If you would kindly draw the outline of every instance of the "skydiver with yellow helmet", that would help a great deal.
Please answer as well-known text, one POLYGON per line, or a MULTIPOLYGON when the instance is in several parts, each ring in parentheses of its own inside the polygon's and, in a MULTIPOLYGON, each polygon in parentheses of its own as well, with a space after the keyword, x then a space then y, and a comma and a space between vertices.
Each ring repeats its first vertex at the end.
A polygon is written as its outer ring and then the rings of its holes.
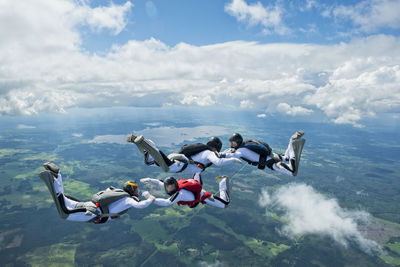
POLYGON ((141 194, 147 199, 140 201, 138 191, 138 186, 135 182, 127 181, 121 189, 110 187, 105 190, 94 194, 91 201, 82 202, 75 198, 64 194, 64 190, 63 186, 62 177, 59 167, 53 163, 48 162, 43 164, 45 171, 39 172, 39 177, 45 182, 55 203, 58 212, 60 217, 69 221, 92 222, 96 224, 107 222, 110 218, 113 219, 117 218, 126 212, 131 208, 137 208, 141 209, 149 206, 154 200, 156 198, 146 191, 141 194))

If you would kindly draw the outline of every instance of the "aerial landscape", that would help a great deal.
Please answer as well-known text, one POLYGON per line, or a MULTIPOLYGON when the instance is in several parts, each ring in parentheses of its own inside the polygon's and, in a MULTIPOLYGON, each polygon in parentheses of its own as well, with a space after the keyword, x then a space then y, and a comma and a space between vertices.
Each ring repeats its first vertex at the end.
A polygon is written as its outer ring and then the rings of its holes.
POLYGON ((400 0, 363 0, 350 3, 306 0, 295 3, 288 1, 168 1, 118 1, 108 2, 60 0, 16 1, 0 2, 0 33, 0 207, 0 266, 353 266, 400 266, 400 59, 399 16, 400 0), (121 188, 128 179, 139 185, 139 199, 144 190, 159 198, 169 198, 165 191, 156 186, 141 182, 141 178, 193 178, 189 173, 166 173, 156 166, 148 166, 136 146, 126 140, 129 134, 142 135, 151 140, 166 154, 178 152, 184 144, 205 143, 211 136, 222 139, 222 151, 229 149, 231 135, 238 132, 246 139, 256 139, 267 143, 278 154, 284 153, 292 134, 299 130, 304 131, 305 142, 297 176, 288 176, 267 168, 262 170, 243 161, 224 166, 211 166, 202 172, 203 189, 215 194, 219 189, 216 177, 226 175, 230 180, 230 204, 225 210, 201 204, 195 208, 179 205, 164 207, 153 204, 143 209, 131 209, 120 217, 101 224, 74 222, 60 218, 48 189, 39 176, 45 162, 55 162, 62 172, 65 194, 89 202, 94 194, 111 186, 121 188))

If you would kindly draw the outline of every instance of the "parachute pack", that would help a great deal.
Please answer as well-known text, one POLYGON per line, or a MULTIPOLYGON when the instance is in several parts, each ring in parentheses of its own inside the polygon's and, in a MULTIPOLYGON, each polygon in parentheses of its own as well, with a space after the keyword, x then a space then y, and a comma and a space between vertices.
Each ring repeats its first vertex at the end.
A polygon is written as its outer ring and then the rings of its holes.
POLYGON ((246 140, 242 143, 241 147, 246 148, 260 155, 260 158, 258 162, 253 162, 245 158, 242 157, 240 158, 244 160, 250 164, 256 166, 260 169, 264 169, 266 165, 267 166, 272 169, 272 164, 276 162, 274 161, 271 165, 270 163, 272 162, 267 162, 266 158, 272 154, 272 150, 270 146, 267 143, 252 139, 248 140, 246 140))
POLYGON ((208 192, 204 192, 203 196, 201 197, 200 197, 202 189, 202 186, 197 180, 193 179, 177 179, 178 187, 178 191, 179 191, 183 189, 187 190, 193 193, 195 198, 195 200, 191 201, 180 201, 176 204, 181 205, 187 205, 192 208, 196 207, 200 202, 204 204, 205 202, 204 200, 211 196, 212 194, 208 192))
MULTIPOLYGON (((191 159, 191 156, 195 155, 206 150, 210 150, 210 149, 207 145, 200 143, 197 143, 193 144, 185 144, 185 145, 181 147, 180 151, 177 153, 185 155, 187 158, 191 159)), ((199 162, 193 161, 193 163, 197 165, 200 169, 204 170, 208 167, 212 165, 212 163, 205 165, 199 162)))
POLYGON ((129 197, 133 198, 137 201, 140 201, 135 197, 131 197, 128 193, 121 189, 117 189, 113 187, 109 187, 109 190, 104 190, 97 193, 92 196, 92 200, 87 202, 81 202, 77 204, 77 208, 81 208, 86 209, 86 212, 97 216, 88 222, 93 222, 97 224, 105 223, 110 217, 113 219, 117 218, 128 211, 128 209, 122 211, 118 213, 113 214, 109 213, 108 206, 113 203, 125 197, 129 197), (101 214, 98 210, 98 207, 101 211, 101 214))
POLYGON ((189 158, 194 155, 209 149, 210 148, 206 145, 201 143, 196 143, 194 144, 185 144, 185 145, 181 147, 180 151, 177 153, 182 154, 189 158))

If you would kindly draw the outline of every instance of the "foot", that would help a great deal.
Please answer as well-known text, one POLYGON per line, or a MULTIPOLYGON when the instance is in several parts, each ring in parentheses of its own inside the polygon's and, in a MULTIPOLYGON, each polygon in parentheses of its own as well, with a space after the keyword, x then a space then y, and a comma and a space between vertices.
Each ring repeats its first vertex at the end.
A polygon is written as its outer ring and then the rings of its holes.
POLYGON ((128 135, 126 140, 128 141, 126 142, 134 143, 134 139, 135 140, 137 136, 132 134, 130 135, 128 135))
POLYGON ((304 135, 304 131, 296 131, 296 133, 291 136, 291 139, 294 140, 299 138, 303 136, 304 135))
POLYGON ((47 162, 43 164, 43 167, 47 170, 49 170, 56 178, 58 175, 59 171, 59 167, 53 163, 51 162, 47 162))

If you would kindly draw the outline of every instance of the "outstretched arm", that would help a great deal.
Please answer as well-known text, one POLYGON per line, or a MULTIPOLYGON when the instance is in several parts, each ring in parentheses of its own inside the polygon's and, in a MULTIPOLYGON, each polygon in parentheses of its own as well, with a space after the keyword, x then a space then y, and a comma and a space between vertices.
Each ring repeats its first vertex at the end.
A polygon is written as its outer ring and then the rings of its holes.
POLYGON ((169 198, 167 199, 160 198, 156 198, 154 201, 154 204, 161 206, 170 206, 182 200, 182 196, 181 192, 177 192, 169 198))
POLYGON ((154 201, 154 197, 152 196, 145 200, 139 201, 139 202, 132 198, 126 198, 125 202, 128 206, 129 205, 134 208, 142 209, 147 207, 154 201))
POLYGON ((161 206, 169 206, 179 202, 180 201, 191 201, 195 200, 194 194, 191 192, 184 189, 182 189, 167 199, 157 198, 155 199, 154 204, 161 206))
POLYGON ((210 152, 207 156, 207 159, 211 162, 217 166, 223 166, 229 164, 235 163, 235 162, 239 163, 243 163, 236 157, 234 157, 228 158, 229 157, 223 158, 219 158, 214 152, 210 152))
POLYGON ((149 183, 160 186, 160 187, 164 187, 164 183, 158 179, 150 178, 143 178, 139 180, 141 181, 139 182, 145 183, 149 183))
POLYGON ((237 150, 234 152, 223 152, 222 155, 223 157, 228 158, 239 158, 243 156, 242 152, 237 150))

